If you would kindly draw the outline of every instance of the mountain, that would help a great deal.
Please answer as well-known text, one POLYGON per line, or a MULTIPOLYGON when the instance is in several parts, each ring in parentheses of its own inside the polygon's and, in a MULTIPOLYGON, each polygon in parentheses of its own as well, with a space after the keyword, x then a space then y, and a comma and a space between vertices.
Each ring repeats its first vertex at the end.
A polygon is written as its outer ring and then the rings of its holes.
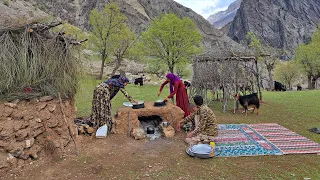
MULTIPOLYGON (((221 31, 214 29, 208 21, 189 8, 185 7, 178 3, 172 0, 114 0, 118 5, 120 11, 126 15, 128 19, 128 23, 130 28, 139 33, 147 29, 152 19, 163 13, 174 13, 181 17, 187 17, 193 20, 204 37, 203 43, 206 50, 209 53, 215 54, 217 56, 225 56, 231 52, 236 53, 245 50, 240 44, 235 42, 221 31)), ((59 0, 28 0, 28 4, 31 8, 43 11, 45 15, 46 13, 64 21, 67 21, 72 24, 83 28, 87 30, 89 29, 89 15, 91 10, 95 8, 102 9, 111 0, 75 0, 71 1, 59 0)), ((10 1, 9 7, 11 11, 15 11, 13 4, 26 2, 21 0, 17 0, 15 1, 10 1)))
POLYGON ((236 15, 237 10, 239 9, 241 4, 242 0, 236 0, 236 1, 230 4, 227 10, 218 12, 214 14, 209 16, 207 20, 216 28, 220 29, 229 23, 233 21, 233 20, 236 15))
POLYGON ((300 44, 310 41, 312 34, 316 29, 320 22, 320 0, 243 0, 235 18, 231 24, 229 29, 228 36, 234 40, 241 43, 245 43, 245 37, 248 32, 254 32, 262 42, 273 47, 286 50, 289 57, 291 57, 295 48, 300 44))

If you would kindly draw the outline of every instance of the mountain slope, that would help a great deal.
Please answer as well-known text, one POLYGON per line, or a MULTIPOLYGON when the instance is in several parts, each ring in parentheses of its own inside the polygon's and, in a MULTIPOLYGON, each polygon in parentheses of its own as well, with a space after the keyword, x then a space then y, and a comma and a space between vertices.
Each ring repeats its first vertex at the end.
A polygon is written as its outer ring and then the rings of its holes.
POLYGON ((0 2, 0 30, 3 28, 13 28, 22 26, 29 22, 31 22, 35 20, 40 21, 41 21, 49 16, 45 13, 36 7, 36 4, 24 1, 18 1, 12 2, 14 1, 8 1, 8 3, 0 2))
POLYGON ((238 42, 245 42, 245 37, 248 32, 252 32, 258 36, 263 42, 275 48, 287 50, 289 57, 291 57, 295 48, 301 43, 304 43, 310 40, 313 32, 315 32, 317 26, 320 22, 320 0, 276 0, 278 1, 270 0, 244 0, 241 5, 234 20, 230 26, 228 35, 234 40, 238 42))
MULTIPOLYGON (((230 50, 234 52, 242 51, 244 49, 237 43, 236 43, 220 31, 212 28, 211 24, 207 21, 201 16, 197 14, 189 8, 183 6, 176 2, 172 0, 132 0, 128 1, 124 0, 116 0, 116 2, 119 6, 120 10, 128 17, 130 27, 138 32, 146 30, 151 20, 156 17, 163 13, 174 13, 181 17, 187 17, 193 20, 204 37, 204 45, 207 51, 213 53, 217 54, 219 56, 225 55, 226 51, 230 50)), ((84 0, 83 6, 81 10, 80 17, 76 22, 77 25, 87 28, 90 26, 88 26, 89 12, 94 8, 101 8, 105 5, 107 1, 99 1, 100 3, 96 0, 84 0)))
POLYGON ((242 0, 236 0, 236 1, 230 4, 227 10, 223 11, 221 11, 210 16, 209 16, 207 20, 216 28, 220 29, 232 21, 236 15, 237 10, 239 9, 241 4, 242 0))
MULTIPOLYGON (((183 6, 172 0, 115 0, 119 7, 120 11, 126 15, 128 19, 128 24, 133 31, 139 33, 147 29, 152 19, 163 13, 174 13, 181 17, 187 17, 193 20, 204 37, 203 42, 205 48, 207 52, 213 53, 217 56, 225 56, 229 55, 230 51, 237 53, 244 50, 242 46, 231 39, 222 32, 213 28, 211 24, 201 16, 197 14, 189 8, 183 6)), ((59 0, 29 0, 30 3, 39 7, 40 9, 48 14, 52 15, 70 23, 88 30, 90 28, 89 23, 89 16, 92 9, 96 8, 101 10, 111 0, 75 0, 71 1, 59 0)), ((9 2, 13 3, 19 3, 25 1, 19 0, 9 2)))

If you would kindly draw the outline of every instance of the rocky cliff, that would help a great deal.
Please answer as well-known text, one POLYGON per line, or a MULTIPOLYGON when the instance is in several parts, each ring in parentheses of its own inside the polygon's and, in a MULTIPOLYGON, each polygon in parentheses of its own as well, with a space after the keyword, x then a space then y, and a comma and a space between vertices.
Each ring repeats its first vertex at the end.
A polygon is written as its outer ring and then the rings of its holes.
POLYGON ((227 25, 229 23, 233 21, 236 15, 237 11, 240 7, 242 0, 236 0, 236 1, 230 4, 227 10, 218 12, 210 16, 209 16, 207 20, 216 28, 220 29, 227 25))
POLYGON ((258 36, 263 42, 275 48, 287 50, 289 57, 292 56, 294 49, 299 45, 297 44, 308 42, 320 21, 320 0, 243 0, 234 20, 230 26, 228 36, 238 42, 243 42, 247 33, 252 32, 258 36))

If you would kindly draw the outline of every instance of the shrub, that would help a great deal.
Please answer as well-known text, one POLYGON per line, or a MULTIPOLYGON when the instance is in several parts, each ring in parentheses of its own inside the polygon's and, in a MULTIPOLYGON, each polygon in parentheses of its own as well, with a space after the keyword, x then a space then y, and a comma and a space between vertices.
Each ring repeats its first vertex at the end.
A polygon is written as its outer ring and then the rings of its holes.
POLYGON ((3 0, 3 4, 7 6, 9 6, 9 0, 3 0))

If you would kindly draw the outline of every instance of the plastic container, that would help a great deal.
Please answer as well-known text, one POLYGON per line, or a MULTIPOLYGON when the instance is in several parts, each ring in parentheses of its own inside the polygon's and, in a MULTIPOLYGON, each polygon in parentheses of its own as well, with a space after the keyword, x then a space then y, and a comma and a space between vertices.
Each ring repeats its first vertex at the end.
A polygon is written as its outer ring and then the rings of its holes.
POLYGON ((212 152, 210 153, 210 157, 214 157, 215 156, 214 152, 215 148, 215 143, 214 142, 210 142, 210 146, 212 147, 212 152))
POLYGON ((96 131, 96 138, 105 138, 106 137, 108 132, 108 128, 106 124, 102 126, 96 131))

